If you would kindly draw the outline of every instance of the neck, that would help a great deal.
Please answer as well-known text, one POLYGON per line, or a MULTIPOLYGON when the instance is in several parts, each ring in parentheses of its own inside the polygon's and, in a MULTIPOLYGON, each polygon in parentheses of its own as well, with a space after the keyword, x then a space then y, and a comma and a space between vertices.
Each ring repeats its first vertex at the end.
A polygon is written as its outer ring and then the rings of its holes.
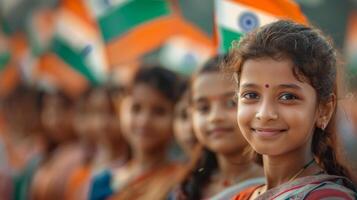
POLYGON ((120 160, 124 161, 128 159, 129 154, 129 150, 128 146, 124 142, 120 142, 113 144, 112 142, 108 142, 107 145, 108 148, 110 152, 110 156, 111 160, 116 161, 120 160))
POLYGON ((261 169, 253 162, 251 160, 249 155, 245 155, 243 151, 241 151, 236 153, 230 154, 217 154, 217 158, 219 170, 222 176, 227 178, 228 179, 235 179, 239 178, 243 179, 238 181, 240 181, 251 178, 256 177, 262 176, 263 174, 261 169))
POLYGON ((316 173, 319 168, 313 163, 309 165, 306 169, 303 169, 306 164, 310 162, 313 158, 313 157, 310 145, 309 148, 304 147, 290 152, 283 155, 275 156, 271 156, 265 155, 263 156, 264 170, 266 178, 266 188, 269 189, 273 188, 287 182, 292 181, 291 178, 295 179, 303 176, 307 176, 316 173))
POLYGON ((151 152, 143 150, 141 150, 133 151, 133 157, 132 162, 133 166, 135 166, 143 170, 154 167, 159 166, 163 164, 168 162, 167 158, 166 157, 166 151, 165 151, 161 149, 160 151, 155 151, 151 152))

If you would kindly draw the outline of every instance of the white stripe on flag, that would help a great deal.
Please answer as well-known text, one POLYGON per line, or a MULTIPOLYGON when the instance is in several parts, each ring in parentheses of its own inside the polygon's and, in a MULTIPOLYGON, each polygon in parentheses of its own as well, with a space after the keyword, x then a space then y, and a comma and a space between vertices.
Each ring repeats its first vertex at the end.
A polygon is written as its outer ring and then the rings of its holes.
POLYGON ((56 30, 56 36, 60 38, 68 44, 72 48, 78 53, 82 55, 85 59, 86 64, 91 67, 90 69, 95 75, 99 80, 103 80, 108 69, 107 63, 105 57, 105 48, 100 36, 94 29, 83 22, 75 15, 67 11, 63 10, 61 14, 57 23, 56 30))
POLYGON ((245 33, 250 31, 258 27, 278 20, 278 18, 271 14, 267 12, 236 2, 229 0, 215 0, 216 10, 216 21, 219 26, 222 26, 230 30, 237 32, 245 33))

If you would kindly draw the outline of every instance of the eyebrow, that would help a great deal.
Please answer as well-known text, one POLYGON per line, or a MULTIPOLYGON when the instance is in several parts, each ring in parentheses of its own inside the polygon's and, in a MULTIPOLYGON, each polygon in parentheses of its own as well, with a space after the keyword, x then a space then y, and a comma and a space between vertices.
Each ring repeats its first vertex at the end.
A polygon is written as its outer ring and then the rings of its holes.
POLYGON ((259 86, 257 84, 251 83, 245 83, 241 85, 241 88, 256 88, 259 86))
POLYGON ((233 92, 229 92, 222 94, 214 96, 205 97, 201 97, 195 98, 192 100, 198 102, 203 101, 207 99, 217 99, 230 97, 234 97, 235 93, 234 90, 233 92))
POLYGON ((299 86, 295 84, 281 84, 280 83, 279 88, 289 89, 293 89, 299 90, 303 89, 299 86))
MULTIPOLYGON (((299 90, 303 89, 299 86, 295 84, 281 84, 277 86, 279 87, 277 88, 289 89, 293 89, 299 90)), ((260 87, 256 84, 252 83, 244 83, 246 84, 242 84, 241 87, 244 88, 256 88, 260 87)))

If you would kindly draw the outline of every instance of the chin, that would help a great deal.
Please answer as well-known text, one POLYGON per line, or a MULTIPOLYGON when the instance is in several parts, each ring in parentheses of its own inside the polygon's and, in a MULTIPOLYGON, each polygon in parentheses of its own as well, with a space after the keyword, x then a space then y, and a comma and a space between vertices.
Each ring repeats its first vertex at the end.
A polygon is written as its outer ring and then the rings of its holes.
POLYGON ((270 148, 266 146, 261 146, 259 147, 253 147, 253 150, 259 154, 269 156, 277 156, 285 153, 279 149, 277 151, 277 148, 270 148))
POLYGON ((210 148, 209 149, 214 152, 220 154, 229 154, 237 152, 237 151, 241 148, 234 145, 228 145, 225 143, 226 144, 222 144, 210 145, 210 148))

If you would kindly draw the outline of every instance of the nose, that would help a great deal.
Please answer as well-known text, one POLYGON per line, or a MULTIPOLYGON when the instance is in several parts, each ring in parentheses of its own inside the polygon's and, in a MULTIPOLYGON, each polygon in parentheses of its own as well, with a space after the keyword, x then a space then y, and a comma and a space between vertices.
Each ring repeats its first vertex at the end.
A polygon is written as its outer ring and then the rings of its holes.
POLYGON ((148 126, 150 122, 150 116, 149 112, 145 111, 141 111, 143 112, 137 114, 136 119, 133 120, 136 120, 136 124, 140 127, 144 128, 148 126))
POLYGON ((266 99, 261 102, 255 116, 257 120, 266 121, 277 120, 279 116, 275 105, 271 100, 266 99))
POLYGON ((209 120, 211 123, 214 122, 218 122, 224 120, 224 118, 225 112, 221 109, 223 109, 222 106, 221 106, 217 103, 211 105, 211 109, 209 115, 209 120))

